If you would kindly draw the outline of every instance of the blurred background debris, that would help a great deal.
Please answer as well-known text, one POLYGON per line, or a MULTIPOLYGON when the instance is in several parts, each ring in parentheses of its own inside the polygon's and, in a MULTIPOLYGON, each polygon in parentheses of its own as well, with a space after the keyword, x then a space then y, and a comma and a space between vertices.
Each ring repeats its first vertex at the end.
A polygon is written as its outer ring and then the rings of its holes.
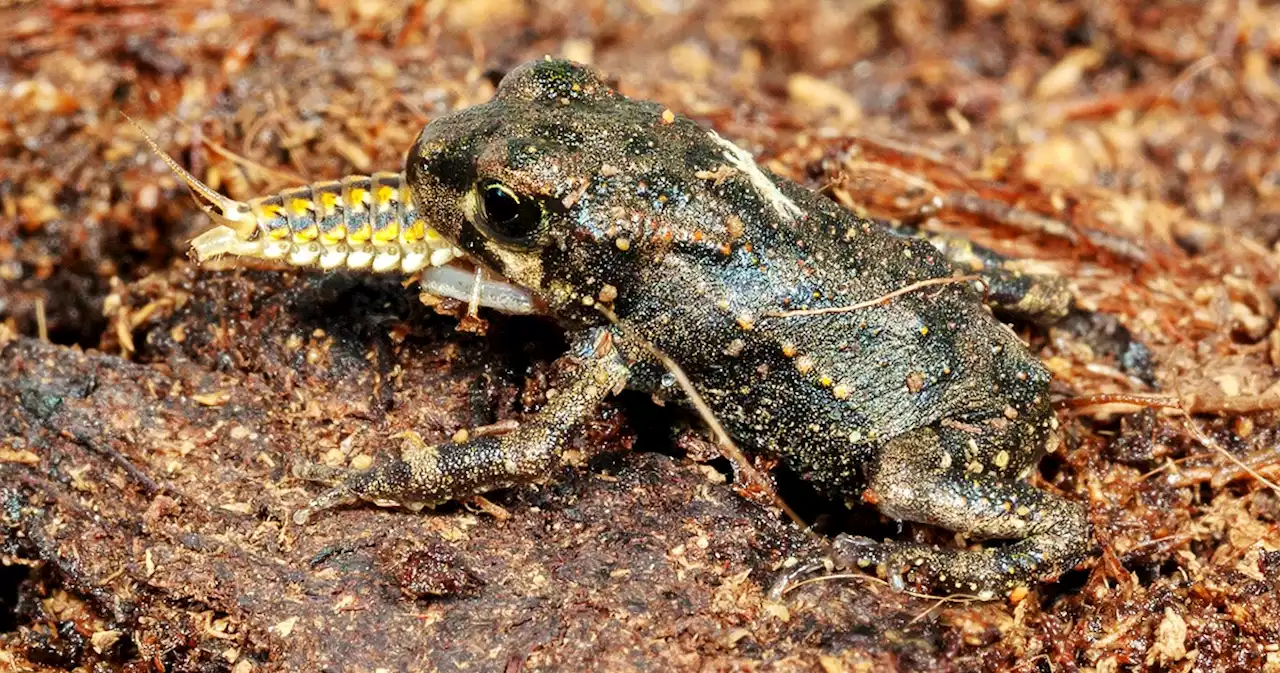
MULTIPOLYGON (((43 671, 465 670, 651 670, 1280 671, 1280 422, 1280 133, 1280 5, 1254 0, 1059 2, 818 0, 802 1, 210 0, 0 0, 0 508, 0 669, 43 671), (286 522, 314 490, 288 476, 295 459, 359 465, 411 427, 433 440, 531 412, 555 383, 559 333, 538 319, 493 317, 487 334, 465 333, 394 280, 256 269, 201 271, 185 260, 185 243, 208 222, 120 113, 142 120, 171 154, 216 188, 240 200, 304 181, 398 167, 416 132, 439 113, 488 99, 505 70, 544 53, 592 62, 628 94, 661 100, 750 149, 768 166, 870 217, 963 236, 1070 276, 1079 304, 1119 321, 1016 328, 1053 370, 1067 448, 1041 464, 1041 484, 1090 503, 1101 552, 1081 569, 1005 604, 946 603, 893 594, 868 576, 803 584, 775 603, 766 594, 777 575, 816 551, 799 531, 736 496, 672 413, 623 396, 581 440, 587 466, 556 481, 418 515, 369 507, 340 511, 303 531, 286 522), (1151 359, 1133 362, 1119 326, 1147 346, 1151 359)), ((782 494, 824 525, 954 544, 936 531, 821 502, 783 473, 782 494)))

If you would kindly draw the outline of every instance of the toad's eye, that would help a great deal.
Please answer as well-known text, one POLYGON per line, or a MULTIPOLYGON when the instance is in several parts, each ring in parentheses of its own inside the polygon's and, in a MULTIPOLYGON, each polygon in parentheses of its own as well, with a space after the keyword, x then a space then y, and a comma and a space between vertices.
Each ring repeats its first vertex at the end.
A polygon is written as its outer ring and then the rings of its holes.
POLYGON ((539 202, 532 198, 523 198, 504 184, 491 180, 486 180, 479 183, 477 187, 481 208, 481 223, 490 235, 503 242, 528 244, 533 242, 541 227, 543 219, 543 211, 539 202))

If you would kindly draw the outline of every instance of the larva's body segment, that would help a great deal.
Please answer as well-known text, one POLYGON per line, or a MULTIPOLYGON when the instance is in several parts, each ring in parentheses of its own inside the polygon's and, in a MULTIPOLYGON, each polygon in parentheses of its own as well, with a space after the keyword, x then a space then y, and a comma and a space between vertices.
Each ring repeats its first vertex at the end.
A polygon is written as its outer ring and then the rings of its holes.
POLYGON ((234 240, 215 229, 193 241, 193 250, 200 261, 227 253, 236 256, 286 261, 297 267, 342 268, 411 274, 430 266, 442 266, 461 256, 460 252, 420 218, 402 176, 396 173, 381 172, 368 176, 357 175, 284 190, 275 194, 247 201, 247 216, 255 232, 248 241, 237 235, 234 240))

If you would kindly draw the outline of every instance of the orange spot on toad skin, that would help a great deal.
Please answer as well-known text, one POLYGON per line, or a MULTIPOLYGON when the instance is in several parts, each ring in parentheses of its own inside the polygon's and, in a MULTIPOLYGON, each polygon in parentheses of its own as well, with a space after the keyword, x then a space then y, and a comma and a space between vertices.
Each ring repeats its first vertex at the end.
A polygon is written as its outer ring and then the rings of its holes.
POLYGON ((909 374, 906 381, 907 388, 913 393, 917 393, 924 388, 925 380, 924 373, 916 371, 909 374))

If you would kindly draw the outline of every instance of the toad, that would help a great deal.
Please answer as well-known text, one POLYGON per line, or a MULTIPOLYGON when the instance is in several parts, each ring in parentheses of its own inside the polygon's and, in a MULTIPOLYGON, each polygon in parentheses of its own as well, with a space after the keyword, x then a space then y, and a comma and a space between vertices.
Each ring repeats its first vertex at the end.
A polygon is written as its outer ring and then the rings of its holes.
MULTIPOLYGON (((626 98, 589 67, 550 58, 525 64, 505 76, 491 101, 435 119, 423 129, 407 156, 399 201, 434 230, 453 252, 528 294, 522 304, 553 316, 570 334, 570 379, 532 418, 510 432, 430 445, 410 436, 397 454, 384 456, 368 470, 330 474, 338 484, 294 517, 301 524, 317 511, 361 500, 428 506, 542 478, 561 462, 563 449, 604 399, 626 388, 681 398, 657 353, 674 360, 730 436, 745 450, 778 459, 825 492, 864 500, 892 519, 926 523, 976 538, 1012 541, 979 551, 841 535, 834 541, 835 560, 845 567, 877 567, 899 590, 910 584, 989 599, 1057 575, 1079 563, 1089 547, 1090 531, 1085 506, 1031 486, 1027 480, 1041 456, 1059 445, 1046 368, 992 311, 1050 324, 1066 315, 1072 300, 1061 277, 1024 275, 1012 261, 962 241, 929 239, 883 227, 759 166, 747 151, 659 103, 626 98)), ((354 253, 340 235, 326 238, 325 212, 304 209, 277 218, 289 232, 311 231, 308 254, 281 237, 280 255, 350 262, 354 253)), ((252 246, 261 231, 223 228, 218 250, 252 246)), ((366 257, 401 254, 370 249, 366 257)))

